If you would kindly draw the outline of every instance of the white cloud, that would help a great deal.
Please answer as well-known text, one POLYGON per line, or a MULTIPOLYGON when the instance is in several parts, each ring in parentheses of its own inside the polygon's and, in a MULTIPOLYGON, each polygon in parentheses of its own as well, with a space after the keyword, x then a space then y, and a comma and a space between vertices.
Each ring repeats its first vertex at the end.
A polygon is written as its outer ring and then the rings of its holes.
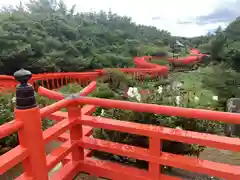
MULTIPOLYGON (((220 3, 227 2, 233 0, 221 0, 221 2, 218 0, 202 0, 198 1, 188 0, 165 0, 167 1, 159 0, 150 0, 146 1, 128 0, 69 0, 65 0, 69 8, 72 5, 76 4, 76 11, 90 11, 94 10, 96 11, 103 10, 107 11, 110 9, 114 12, 122 15, 126 15, 132 17, 133 21, 140 24, 151 25, 155 26, 160 29, 164 29, 170 31, 173 35, 190 37, 193 36, 202 35, 206 33, 208 29, 212 29, 225 24, 218 23, 214 24, 202 25, 201 26, 193 23, 189 24, 178 24, 177 21, 187 21, 191 20, 194 21, 196 17, 208 14, 212 12, 220 3)), ((9 0, 3 4, 18 4, 20 0, 9 0)), ((22 2, 27 2, 27 0, 22 0, 22 2)))

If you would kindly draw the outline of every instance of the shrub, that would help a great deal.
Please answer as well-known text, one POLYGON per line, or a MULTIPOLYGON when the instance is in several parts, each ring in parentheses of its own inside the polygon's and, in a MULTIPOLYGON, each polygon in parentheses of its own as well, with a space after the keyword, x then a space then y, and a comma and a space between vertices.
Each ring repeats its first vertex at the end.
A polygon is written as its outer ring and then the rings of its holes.
POLYGON ((82 91, 83 87, 80 85, 76 83, 70 83, 72 84, 68 84, 58 89, 57 91, 64 94, 66 93, 67 94, 77 93, 81 91, 82 91))
MULTIPOLYGON (((176 84, 181 84, 177 80, 171 82, 165 83, 159 87, 156 88, 154 83, 148 86, 148 90, 151 90, 151 93, 142 94, 140 99, 136 96, 126 97, 126 100, 137 102, 165 105, 185 107, 196 108, 217 109, 219 103, 211 97, 215 95, 211 91, 203 89, 201 81, 197 81, 190 78, 190 82, 182 83, 180 89, 176 84)), ((142 113, 116 109, 102 109, 96 112, 95 115, 110 118, 144 124, 150 124, 174 128, 178 127, 186 130, 213 133, 223 133, 223 127, 221 123, 213 122, 213 121, 189 119, 180 117, 173 117, 158 115, 151 113, 142 113)), ((95 129, 94 134, 96 138, 104 139, 116 142, 147 148, 148 146, 148 138, 136 135, 125 133, 101 129, 95 129)), ((168 141, 164 140, 162 145, 163 151, 178 154, 198 155, 205 147, 194 145, 188 145, 178 142, 168 141)), ((140 161, 124 158, 120 156, 112 155, 113 154, 95 152, 95 155, 116 161, 122 161, 125 163, 132 164, 136 166, 142 166, 146 168, 147 164, 140 161)), ((137 84, 136 87, 139 91, 144 89, 147 87, 137 84)), ((114 97, 117 98, 117 93, 114 97)))
MULTIPOLYGON (((1 125, 12 120, 13 118, 14 100, 14 95, 10 93, 4 94, 1 93, 0 96, 0 125, 1 125)), ((2 139, 0 139, 0 155, 5 152, 9 150, 12 146, 13 147, 17 145, 17 135, 15 134, 11 134, 13 135, 9 135, 9 136, 2 139)))
MULTIPOLYGON (((15 101, 15 94, 11 93, 2 93, 4 94, 0 94, 0 125, 1 125, 14 119, 14 115, 15 101)), ((18 145, 18 138, 17 133, 14 133, 2 139, 0 139, 0 154, 2 154, 9 150, 17 145, 18 145)), ((50 104, 55 101, 53 101, 48 99, 48 98, 37 95, 36 96, 37 102, 41 108, 42 107, 50 104)), ((52 125, 52 121, 45 119, 42 122, 43 129, 45 129, 50 126, 52 125)))

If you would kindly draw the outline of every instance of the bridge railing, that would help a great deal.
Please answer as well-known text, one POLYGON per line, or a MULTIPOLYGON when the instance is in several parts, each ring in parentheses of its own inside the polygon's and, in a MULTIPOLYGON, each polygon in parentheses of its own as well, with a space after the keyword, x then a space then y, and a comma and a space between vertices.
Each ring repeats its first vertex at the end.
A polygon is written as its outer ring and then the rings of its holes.
MULTIPOLYGON (((34 74, 29 82, 33 85, 36 90, 40 85, 49 89, 57 89, 67 84, 74 82, 85 86, 89 84, 91 81, 95 81, 98 77, 104 74, 104 70, 96 70, 92 72, 64 72, 50 73, 34 74)), ((125 73, 132 75, 132 78, 139 80, 144 80, 147 74, 152 77, 157 78, 167 76, 169 70, 168 67, 159 65, 158 64, 154 64, 147 60, 154 58, 157 58, 157 56, 143 56, 141 57, 134 57, 134 62, 137 68, 115 68, 125 73)), ((191 55, 187 57, 178 59, 174 58, 166 58, 170 62, 180 62, 180 61, 184 64, 189 64, 197 62, 202 59, 203 56, 207 56, 204 54, 200 54, 199 50, 195 49, 190 52, 196 55, 191 55)), ((12 76, 0 75, 0 92, 7 90, 14 90, 18 83, 14 79, 12 76)))
MULTIPOLYGON (((88 137, 84 137, 79 143, 81 147, 94 149, 120 155, 147 161, 150 163, 149 170, 144 176, 145 178, 154 179, 160 179, 164 177, 167 179, 172 179, 160 174, 160 169, 159 165, 165 165, 214 176, 226 179, 239 179, 240 175, 239 171, 240 167, 203 160, 200 160, 196 158, 172 154, 160 151, 161 149, 161 140, 168 140, 200 145, 240 152, 240 139, 214 135, 205 133, 201 133, 189 131, 149 125, 146 125, 104 118, 85 115, 78 119, 79 124, 100 128, 130 133, 149 137, 149 149, 145 149, 138 147, 106 141, 88 137)), ((81 104, 90 104, 107 108, 117 108, 136 111, 139 112, 149 112, 157 114, 172 116, 179 116, 189 118, 195 118, 209 120, 216 120, 224 122, 238 124, 240 116, 238 114, 195 109, 184 108, 137 103, 112 100, 97 99, 97 98, 82 97, 77 100, 81 104)), ((129 174, 129 179, 132 179, 133 173, 132 169, 125 169, 125 172, 129 174)), ((135 179, 140 179, 140 177, 136 177, 135 179)))
MULTIPOLYGON (((28 82, 33 85, 36 90, 39 86, 47 87, 45 88, 52 89, 57 89, 61 87, 70 83, 76 83, 80 84, 84 86, 88 85, 91 81, 95 81, 96 79, 104 74, 104 70, 96 70, 92 72, 61 72, 51 73, 33 74, 31 80, 28 82)), ((150 56, 146 56, 142 57, 135 57, 135 63, 137 67, 138 68, 116 68, 116 70, 120 70, 120 71, 133 76, 131 78, 143 80, 146 75, 149 75, 153 77, 166 76, 168 72, 168 68, 163 66, 161 66, 148 62, 148 59, 152 57, 150 56)), ((14 90, 16 87, 18 83, 12 76, 0 75, 0 92, 2 92, 6 90, 14 90)))
MULTIPOLYGON (((97 150, 137 159, 144 160, 149 162, 149 167, 148 171, 141 170, 105 161, 93 159, 90 157, 84 156, 84 160, 79 167, 79 171, 82 171, 112 179, 120 179, 116 177, 132 179, 176 179, 180 178, 170 177, 160 173, 160 165, 166 165, 191 171, 210 175, 227 179, 237 179, 240 177, 239 166, 233 166, 226 164, 218 163, 200 159, 167 153, 161 151, 161 140, 166 140, 175 141, 192 144, 197 144, 205 146, 240 152, 240 139, 195 132, 142 124, 135 123, 87 115, 81 115, 76 119, 78 125, 91 126, 91 127, 130 133, 149 137, 149 149, 117 143, 86 136, 82 137, 78 142, 79 148, 97 150)), ((107 108, 116 108, 141 112, 152 112, 150 113, 172 116, 179 116, 189 118, 195 118, 209 120, 216 120, 227 123, 238 124, 240 116, 238 114, 205 110, 194 109, 155 105, 104 99, 85 97, 80 96, 70 100, 74 103, 83 105, 87 104, 107 108)), ((48 96, 54 93, 43 88, 41 88, 41 94, 48 96)), ((47 108, 45 114, 50 114, 55 112, 54 106, 51 108, 47 108)), ((60 104, 61 100, 57 103, 60 104)))
MULTIPOLYGON (((131 102, 87 97, 82 95, 73 95, 66 97, 60 94, 44 88, 39 88, 39 93, 58 100, 59 101, 40 110, 36 105, 33 98, 32 89, 30 88, 24 90, 26 84, 17 88, 17 108, 15 111, 15 121, 4 125, 0 127, 0 137, 4 137, 16 131, 18 131, 20 145, 0 157, 0 173, 4 173, 18 163, 22 162, 25 173, 16 179, 27 179, 44 180, 49 179, 48 173, 58 162, 63 162, 63 167, 55 174, 49 178, 55 180, 72 179, 80 172, 86 172, 94 175, 111 179, 118 180, 125 178, 135 180, 155 180, 159 179, 176 180, 181 178, 165 175, 160 172, 161 165, 165 165, 214 176, 226 179, 238 180, 240 176, 240 167, 236 166, 203 160, 197 158, 173 154, 161 151, 161 141, 164 140, 176 141, 191 144, 196 144, 239 152, 240 150, 240 139, 176 129, 157 126, 140 124, 126 121, 93 116, 91 113, 95 107, 114 108, 139 112, 145 112, 163 115, 221 121, 227 123, 239 124, 240 115, 235 113, 221 112, 205 110, 146 104, 131 102), (91 127, 130 133, 145 136, 149 138, 149 148, 144 148, 98 139, 90 136, 92 131, 91 127), (91 155, 91 150, 103 151, 149 162, 149 170, 143 170, 93 158, 91 155), (46 156, 44 149, 45 145, 55 139, 60 139, 65 142, 46 156), (46 117, 51 118, 58 122, 43 132, 41 129, 41 120, 46 117), (86 111, 86 106, 91 106, 90 111, 86 111), (67 112, 60 111, 67 108, 67 112)), ((89 92, 91 88, 84 89, 89 92)), ((92 88, 95 86, 91 83, 92 88)))
MULTIPOLYGON (((71 134, 74 130, 70 131, 70 135, 67 133, 60 133, 63 137, 59 137, 59 132, 57 127, 60 125, 60 132, 67 128, 67 129, 72 128, 74 121, 69 122, 77 109, 78 114, 91 114, 96 108, 91 106, 86 106, 82 108, 69 106, 69 110, 67 115, 67 122, 62 119, 56 119, 56 115, 52 115, 51 118, 57 122, 52 128, 50 128, 43 132, 41 122, 46 115, 46 107, 41 109, 35 104, 35 101, 33 88, 30 84, 28 85, 24 81, 28 80, 26 75, 20 78, 21 84, 17 88, 16 98, 17 100, 15 112, 15 120, 0 126, 0 139, 8 136, 15 132, 18 132, 19 145, 11 150, 0 156, 0 176, 21 162, 22 166, 23 164, 24 173, 16 179, 34 179, 41 180, 48 179, 48 172, 60 161, 66 162, 64 154, 71 152, 76 147, 76 143, 71 143, 75 136, 71 134), (62 138, 66 142, 58 148, 46 156, 45 151, 45 145, 51 141, 57 139, 62 141, 62 138)), ((96 88, 96 82, 92 82, 80 92, 80 95, 86 96, 96 88)), ((56 95, 51 97, 51 98, 59 100, 60 99, 64 99, 63 95, 56 93, 56 95)), ((91 134, 92 129, 86 127, 83 132, 86 135, 91 134)), ((64 107, 58 105, 53 107, 57 110, 64 107)), ((47 109, 52 108, 51 104, 47 109)), ((61 113, 61 110, 56 112, 61 113)), ((66 104, 63 106, 67 108, 66 104)))

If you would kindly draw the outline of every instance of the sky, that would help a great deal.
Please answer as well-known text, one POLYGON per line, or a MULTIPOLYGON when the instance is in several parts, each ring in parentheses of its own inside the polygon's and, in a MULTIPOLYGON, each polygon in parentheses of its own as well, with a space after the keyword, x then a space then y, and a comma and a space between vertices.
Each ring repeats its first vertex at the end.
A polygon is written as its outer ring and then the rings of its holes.
MULTIPOLYGON (((111 11, 120 15, 126 15, 132 18, 132 20, 138 24, 150 25, 155 26, 159 29, 163 29, 169 31, 172 35, 177 36, 191 37, 203 35, 210 31, 212 31, 219 26, 225 27, 238 16, 240 16, 240 6, 240 0, 141 0, 80 0, 64 0, 68 7, 70 7, 76 3, 76 11, 80 12, 97 11, 103 10, 107 11, 111 8, 111 11)), ((0 2, 0 6, 3 5, 15 5, 19 4, 20 0, 9 0, 4 2, 0 2)), ((28 2, 28 0, 22 0, 23 3, 28 2)))

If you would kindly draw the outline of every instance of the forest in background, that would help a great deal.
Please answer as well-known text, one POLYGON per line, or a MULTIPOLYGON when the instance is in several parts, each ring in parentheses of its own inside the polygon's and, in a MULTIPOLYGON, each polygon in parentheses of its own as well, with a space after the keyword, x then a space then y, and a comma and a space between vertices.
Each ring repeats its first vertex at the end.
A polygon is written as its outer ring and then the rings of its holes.
POLYGON ((17 70, 21 68, 26 68, 34 73, 51 72, 87 71, 93 69, 115 67, 129 67, 134 66, 133 61, 133 56, 147 55, 153 52, 164 51, 173 52, 172 45, 178 40, 188 48, 195 47, 200 49, 202 53, 207 53, 211 55, 211 60, 216 63, 223 63, 236 71, 240 71, 239 61, 240 53, 240 19, 238 18, 234 21, 224 30, 220 27, 213 33, 209 33, 200 37, 189 38, 172 36, 167 30, 160 30, 152 26, 139 25, 133 22, 130 17, 122 16, 118 15, 111 11, 107 12, 102 11, 96 12, 81 13, 75 11, 75 5, 68 9, 63 1, 60 1, 56 4, 48 0, 32 0, 27 4, 20 4, 15 7, 2 7, 0 11, 0 74, 6 74, 11 75, 17 70))
POLYGON ((56 5, 47 0, 37 0, 25 5, 20 4, 18 7, 4 7, 0 12, 0 74, 6 74, 11 75, 17 70, 21 68, 26 68, 34 73, 53 72, 86 71, 92 69, 115 67, 129 67, 133 66, 133 56, 145 55, 168 47, 173 38, 170 33, 164 30, 159 30, 155 27, 139 25, 132 22, 131 18, 118 15, 112 12, 97 12, 81 13, 75 12, 75 5, 69 10, 62 0, 56 5))
POLYGON ((207 53, 211 55, 211 61, 218 63, 225 63, 229 67, 240 72, 239 60, 240 54, 240 19, 238 18, 234 21, 224 30, 220 27, 213 33, 208 33, 207 35, 191 38, 178 37, 172 36, 167 30, 160 30, 152 26, 138 25, 132 21, 129 17, 118 15, 112 12, 93 12, 83 13, 75 12, 75 5, 68 9, 63 1, 59 1, 57 5, 48 0, 31 0, 30 3, 13 7, 2 7, 0 14, 0 74, 6 74, 11 75, 17 70, 21 68, 26 68, 34 73, 53 72, 86 71, 92 69, 115 67, 129 67, 133 66, 133 56, 147 55, 153 52, 164 50, 170 52, 174 50, 170 48, 177 39, 188 47, 195 47, 200 49, 202 53, 207 53))

